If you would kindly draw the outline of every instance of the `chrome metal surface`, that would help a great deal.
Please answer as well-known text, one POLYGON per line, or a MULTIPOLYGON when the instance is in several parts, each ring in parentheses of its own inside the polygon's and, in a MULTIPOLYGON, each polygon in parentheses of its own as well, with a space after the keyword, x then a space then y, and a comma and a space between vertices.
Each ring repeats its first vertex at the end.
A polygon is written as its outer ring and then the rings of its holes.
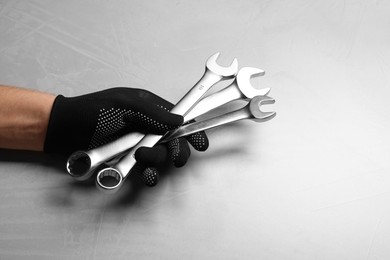
POLYGON ((256 89, 250 82, 251 78, 256 77, 263 76, 265 73, 265 71, 257 68, 249 67, 245 67, 240 69, 234 81, 227 87, 200 100, 198 104, 185 115, 185 123, 216 108, 223 105, 235 100, 240 99, 244 99, 248 100, 256 96, 260 96, 267 95, 271 89, 269 88, 256 89))
POLYGON ((109 160, 123 153, 129 149, 134 146, 141 140, 144 135, 140 133, 136 132, 132 132, 114 141, 88 151, 77 151, 71 154, 68 158, 66 168, 68 173, 77 180, 82 181, 89 179, 93 174, 96 167, 109 160))
POLYGON ((276 101, 272 98, 267 96, 257 96, 252 98, 248 104, 244 107, 240 109, 212 118, 188 124, 167 133, 160 142, 167 142, 173 139, 209 129, 217 127, 245 119, 250 119, 256 122, 264 122, 270 120, 276 116, 276 112, 264 112, 259 108, 263 105, 272 104, 276 101))
MULTIPOLYGON (((171 111, 173 113, 179 114, 184 116, 201 98, 212 86, 221 81, 234 78, 236 76, 238 69, 238 64, 237 59, 234 59, 230 66, 226 67, 220 66, 217 62, 220 53, 216 53, 209 58, 206 63, 206 69, 202 77, 176 105, 171 111)), ((127 177, 133 166, 135 165, 136 161, 134 157, 135 152, 140 146, 152 147, 163 137, 159 135, 147 135, 135 146, 131 149, 127 155, 122 158, 119 162, 108 169, 102 169, 97 175, 97 179, 96 183, 101 190, 112 192, 118 190, 121 186, 123 182, 127 177), (109 170, 111 175, 114 174, 120 175, 120 177, 115 178, 117 182, 107 185, 103 183, 103 179, 104 179, 108 170, 109 170)))
MULTIPOLYGON (((267 95, 271 88, 256 89, 250 82, 251 78, 265 75, 265 71, 257 68, 249 67, 244 67, 239 70, 235 79, 229 86, 200 100, 187 114, 184 118, 184 122, 187 122, 218 107, 238 99, 242 99, 247 100, 260 95, 267 95)), ((83 181, 91 177, 95 168, 102 163, 131 148, 139 142, 144 135, 140 133, 130 133, 112 142, 97 148, 87 151, 77 151, 70 156, 67 162, 67 170, 69 174, 77 180, 83 181)), ((217 54, 211 57, 207 63, 209 68, 216 72, 226 75, 230 75, 235 72, 232 70, 227 73, 215 66, 217 54)), ((182 99, 185 104, 190 104, 189 100, 198 98, 189 95, 182 99)), ((149 143, 153 143, 154 138, 149 143)), ((232 68, 236 69, 235 64, 232 68)))

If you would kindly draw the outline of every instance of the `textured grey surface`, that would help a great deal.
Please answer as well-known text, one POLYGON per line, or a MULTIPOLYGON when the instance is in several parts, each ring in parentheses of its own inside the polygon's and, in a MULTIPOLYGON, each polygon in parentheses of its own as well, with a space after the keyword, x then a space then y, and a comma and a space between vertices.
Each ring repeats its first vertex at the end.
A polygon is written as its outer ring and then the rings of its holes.
POLYGON ((271 108, 279 113, 272 121, 262 124, 247 122, 209 132, 211 147, 205 154, 194 153, 185 168, 167 170, 156 188, 131 187, 130 181, 117 195, 108 196, 97 191, 92 184, 76 184, 66 174, 61 159, 34 153, 0 151, 0 259, 211 259, 389 259, 390 219, 390 118, 388 101, 390 93, 390 2, 384 1, 133 1, 4 1, 0 2, 0 83, 14 85, 72 96, 121 85, 146 88, 175 103, 201 77, 206 57, 221 50, 221 64, 227 64, 234 57, 238 58, 240 66, 254 66, 266 70, 266 76, 252 83, 273 88, 271 94, 278 102, 271 108))

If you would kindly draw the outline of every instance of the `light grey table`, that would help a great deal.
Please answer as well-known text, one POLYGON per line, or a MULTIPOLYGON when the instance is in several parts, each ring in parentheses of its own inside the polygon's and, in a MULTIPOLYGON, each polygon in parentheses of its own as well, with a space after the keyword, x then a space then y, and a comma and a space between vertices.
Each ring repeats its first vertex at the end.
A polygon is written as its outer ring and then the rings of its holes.
POLYGON ((175 103, 201 77, 206 58, 216 52, 221 51, 220 63, 227 65, 234 56, 238 58, 240 66, 253 66, 266 70, 266 76, 252 81, 258 87, 272 87, 271 95, 278 102, 268 109, 278 111, 277 118, 262 124, 247 122, 209 132, 210 148, 206 153, 193 152, 190 162, 183 168, 166 170, 156 188, 144 188, 130 181, 119 193, 112 196, 100 193, 93 184, 77 184, 66 174, 61 158, 35 153, 0 151, 0 259, 317 259, 389 259, 390 221, 390 47, 390 3, 386 1, 165 1, 3 1, 0 5, 0 82, 70 96, 92 92, 116 86, 140 87, 150 90, 175 103))

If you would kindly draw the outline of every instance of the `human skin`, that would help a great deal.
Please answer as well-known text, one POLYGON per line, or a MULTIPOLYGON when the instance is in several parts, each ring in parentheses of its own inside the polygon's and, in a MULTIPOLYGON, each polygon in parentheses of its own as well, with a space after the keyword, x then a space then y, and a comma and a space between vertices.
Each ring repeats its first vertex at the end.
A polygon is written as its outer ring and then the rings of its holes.
POLYGON ((43 151, 46 134, 51 111, 54 101, 56 96, 51 94, 17 87, 0 85, 0 148, 37 151, 43 151))

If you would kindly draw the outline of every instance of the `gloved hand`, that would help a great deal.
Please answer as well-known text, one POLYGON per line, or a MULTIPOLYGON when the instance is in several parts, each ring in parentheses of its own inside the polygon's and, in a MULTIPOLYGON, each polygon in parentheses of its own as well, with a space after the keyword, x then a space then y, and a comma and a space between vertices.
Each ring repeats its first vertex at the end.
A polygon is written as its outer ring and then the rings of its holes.
MULTIPOLYGON (((189 143, 198 151, 206 151, 209 145, 208 139, 205 133, 202 131, 185 137, 181 137, 170 141, 166 144, 158 144, 153 147, 139 147, 135 153, 135 159, 138 161, 134 168, 136 174, 140 175, 144 182, 148 186, 154 186, 158 183, 159 177, 158 171, 155 167, 165 162, 169 159, 172 161, 175 167, 181 167, 185 165, 191 153, 188 143, 189 143)), ((167 105, 170 109, 173 108, 173 104, 167 105)))
MULTIPOLYGON (((183 122, 183 117, 169 112, 173 105, 162 98, 146 90, 130 88, 118 87, 80 96, 67 98, 61 95, 57 96, 52 109, 46 136, 44 152, 68 155, 77 150, 89 150, 112 141, 130 132, 140 132, 146 134, 155 134, 162 135, 167 131, 179 127, 183 122)), ((189 141, 197 151, 205 151, 208 147, 208 139, 204 132, 200 132, 186 138, 175 139, 164 145, 157 145, 152 148, 141 147, 135 152, 136 159, 139 163, 137 167, 145 177, 152 172, 157 175, 156 170, 148 167, 156 166, 170 159, 176 167, 184 166, 190 155, 189 141)))

